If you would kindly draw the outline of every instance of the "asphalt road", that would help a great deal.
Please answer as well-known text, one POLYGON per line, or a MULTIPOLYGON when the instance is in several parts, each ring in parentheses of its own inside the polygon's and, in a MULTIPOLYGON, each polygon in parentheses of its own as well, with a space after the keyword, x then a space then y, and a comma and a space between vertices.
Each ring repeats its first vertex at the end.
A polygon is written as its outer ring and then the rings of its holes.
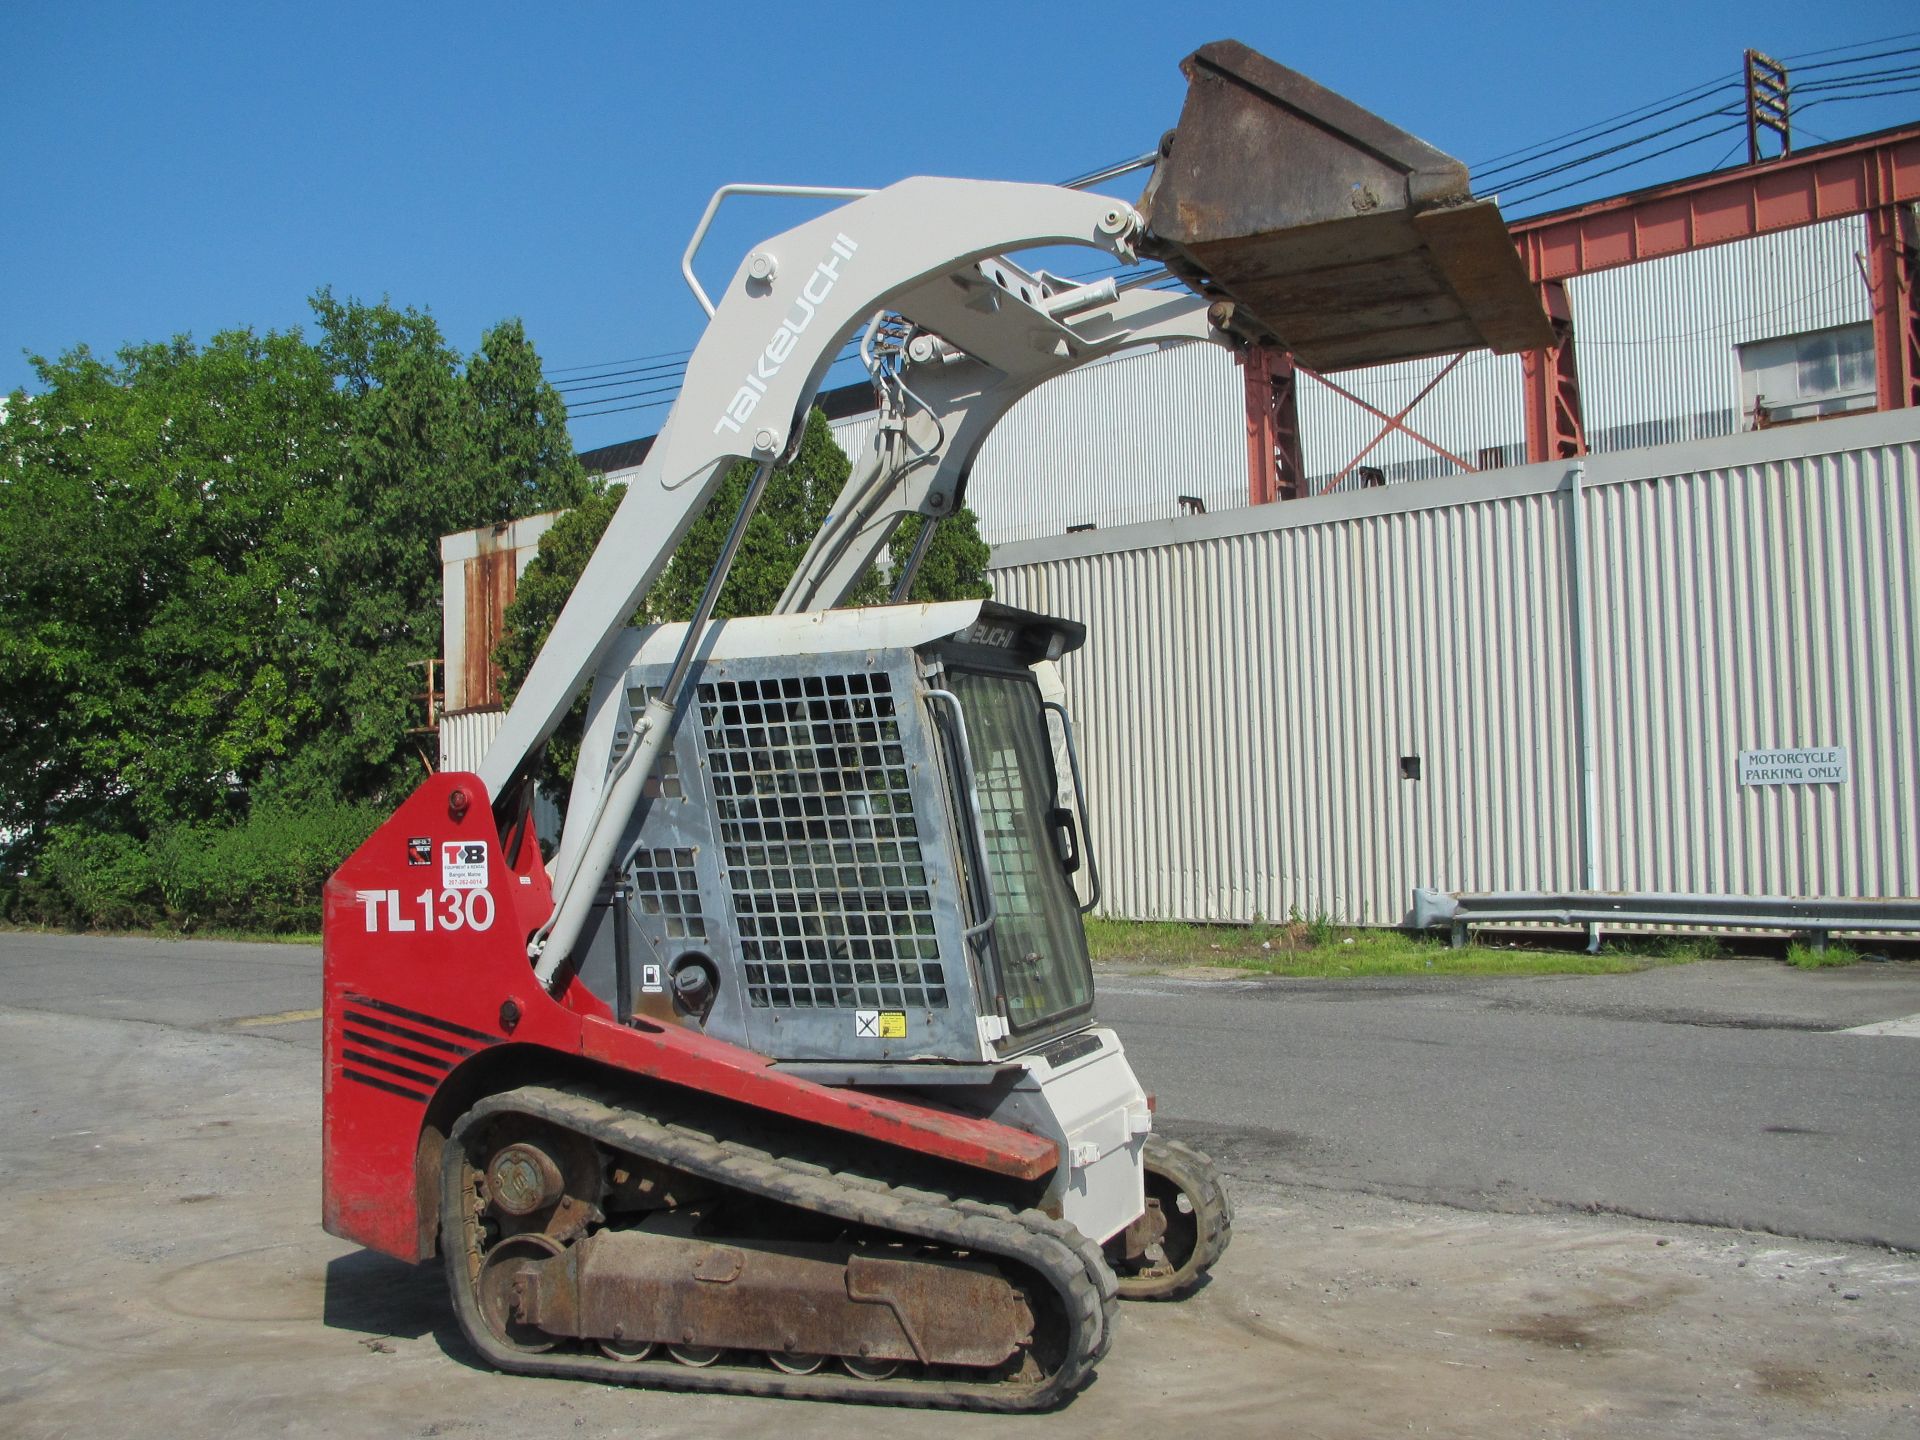
MULTIPOLYGON (((1230 1172, 1257 1179, 1499 1211, 1588 1210, 1920 1250, 1920 1036, 1843 1034, 1846 1028, 1920 1014, 1920 963, 1876 964, 1804 973, 1769 962, 1715 961, 1627 976, 1317 982, 1199 979, 1107 972, 1100 977, 1100 1015, 1120 1030, 1168 1128, 1208 1146, 1230 1172)), ((309 947, 54 936, 0 932, 0 1007, 257 1035, 318 1051, 319 951, 309 947)))
POLYGON ((1101 988, 1101 1014, 1119 1028, 1169 1127, 1193 1136, 1230 1169, 1281 1182, 1363 1190, 1487 1211, 1580 1209, 1920 1250, 1920 1036, 1844 1034, 1846 1028, 1920 1013, 1920 964, 1868 965, 1809 974, 1771 962, 1714 961, 1626 976, 1318 982, 1225 982, 1108 975, 1101 988))

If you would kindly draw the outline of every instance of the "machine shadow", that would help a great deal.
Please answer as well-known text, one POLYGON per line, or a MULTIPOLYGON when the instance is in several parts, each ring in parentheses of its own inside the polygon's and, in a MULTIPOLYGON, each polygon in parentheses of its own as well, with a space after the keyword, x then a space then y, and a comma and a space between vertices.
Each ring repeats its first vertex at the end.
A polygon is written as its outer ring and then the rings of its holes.
POLYGON ((430 1335, 448 1356, 473 1369, 488 1369, 466 1340, 450 1307, 443 1272, 438 1264, 410 1265, 373 1251, 358 1251, 332 1259, 326 1266, 322 1321, 329 1328, 354 1332, 372 1338, 416 1339, 430 1335))

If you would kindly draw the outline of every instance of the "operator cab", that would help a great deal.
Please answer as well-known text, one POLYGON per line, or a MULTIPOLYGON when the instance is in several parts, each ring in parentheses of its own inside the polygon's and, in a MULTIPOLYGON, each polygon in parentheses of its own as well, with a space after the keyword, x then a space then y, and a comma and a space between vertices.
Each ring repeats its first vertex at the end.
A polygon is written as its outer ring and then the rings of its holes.
MULTIPOLYGON (((1093 1023, 1093 984, 1080 914, 1097 899, 1069 718, 1035 674, 1084 642, 1083 627, 984 600, 733 619, 712 625, 698 651, 695 679, 660 764, 622 838, 619 863, 574 954, 584 981, 620 1015, 672 1020, 784 1062, 989 1062, 1026 1053, 1093 1023)), ((649 699, 666 681, 684 626, 626 631, 600 672, 570 806, 595 806, 649 699)))

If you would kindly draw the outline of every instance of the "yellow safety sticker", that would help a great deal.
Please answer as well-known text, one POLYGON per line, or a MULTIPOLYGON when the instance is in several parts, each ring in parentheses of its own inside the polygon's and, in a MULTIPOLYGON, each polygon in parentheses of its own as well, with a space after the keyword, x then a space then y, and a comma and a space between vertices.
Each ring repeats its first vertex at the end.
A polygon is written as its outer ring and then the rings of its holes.
POLYGON ((884 1039, 898 1039, 905 1038, 907 1033, 907 1016, 905 1011, 880 1011, 878 1017, 878 1036, 884 1039))

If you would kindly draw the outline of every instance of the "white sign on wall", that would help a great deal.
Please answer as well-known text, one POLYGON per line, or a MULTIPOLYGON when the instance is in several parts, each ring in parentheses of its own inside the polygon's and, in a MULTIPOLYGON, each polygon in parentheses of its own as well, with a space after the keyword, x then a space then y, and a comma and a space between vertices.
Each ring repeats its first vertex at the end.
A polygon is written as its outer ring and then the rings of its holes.
POLYGON ((1844 747, 1777 749, 1741 751, 1738 758, 1740 785, 1776 785, 1839 784, 1850 780, 1848 750, 1844 747))

